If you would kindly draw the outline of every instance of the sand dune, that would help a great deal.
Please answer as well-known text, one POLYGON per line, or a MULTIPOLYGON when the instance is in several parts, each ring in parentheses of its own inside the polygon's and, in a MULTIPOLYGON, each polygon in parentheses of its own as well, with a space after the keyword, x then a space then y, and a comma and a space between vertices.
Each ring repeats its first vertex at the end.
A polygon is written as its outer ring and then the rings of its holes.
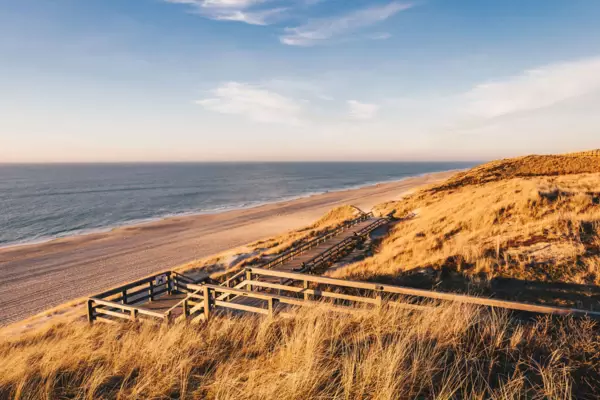
POLYGON ((232 211, 216 214, 169 218, 161 221, 115 229, 109 232, 66 238, 40 244, 4 248, 0 250, 0 273, 3 278, 0 282, 0 325, 4 325, 27 317, 62 303, 166 269, 290 230, 300 228, 309 224, 333 207, 343 204, 352 204, 367 210, 379 203, 398 199, 406 192, 416 187, 448 178, 453 173, 445 172, 352 190, 335 192, 243 210, 232 211))

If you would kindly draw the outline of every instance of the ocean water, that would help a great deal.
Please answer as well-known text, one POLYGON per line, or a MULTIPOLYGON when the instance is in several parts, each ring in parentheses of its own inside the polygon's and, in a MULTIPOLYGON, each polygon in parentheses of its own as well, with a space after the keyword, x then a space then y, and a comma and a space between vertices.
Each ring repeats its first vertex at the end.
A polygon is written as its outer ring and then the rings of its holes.
POLYGON ((432 172, 468 168, 475 164, 446 162, 422 163, 184 163, 162 164, 82 164, 60 165, 0 165, 0 246, 48 240, 54 238, 86 233, 175 215, 205 213, 242 208, 321 193, 406 178, 432 172))

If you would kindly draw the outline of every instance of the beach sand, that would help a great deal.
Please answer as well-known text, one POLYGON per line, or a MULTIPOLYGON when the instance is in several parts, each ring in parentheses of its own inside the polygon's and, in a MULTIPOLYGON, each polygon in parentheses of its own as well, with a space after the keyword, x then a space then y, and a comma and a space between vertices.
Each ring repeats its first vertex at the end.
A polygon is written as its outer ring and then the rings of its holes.
POLYGON ((269 237, 307 226, 334 207, 345 204, 355 205, 368 212, 376 204, 398 199, 409 191, 419 186, 440 181, 449 177, 454 172, 443 172, 351 190, 334 192, 246 209, 213 214, 176 217, 139 225, 117 228, 109 232, 63 238, 44 243, 3 248, 0 252, 0 326, 26 318, 55 306, 164 270, 269 237))

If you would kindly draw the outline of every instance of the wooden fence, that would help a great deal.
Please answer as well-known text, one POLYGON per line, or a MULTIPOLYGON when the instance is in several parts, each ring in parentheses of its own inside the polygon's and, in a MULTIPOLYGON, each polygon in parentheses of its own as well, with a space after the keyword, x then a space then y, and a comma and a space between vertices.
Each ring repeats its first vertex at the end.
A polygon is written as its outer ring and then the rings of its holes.
POLYGON ((390 222, 390 218, 381 218, 356 232, 353 236, 347 238, 321 253, 306 262, 297 270, 294 272, 314 272, 322 268, 331 264, 352 250, 366 239, 367 235, 374 230, 390 222))
POLYGON ((262 268, 272 268, 281 265, 315 247, 329 239, 338 235, 356 225, 373 217, 372 211, 368 213, 363 213, 357 218, 343 224, 333 230, 310 241, 304 243, 284 253, 262 265, 262 268))
POLYGON ((189 285, 197 294, 188 294, 189 301, 185 304, 184 314, 189 317, 201 312, 200 319, 207 319, 218 308, 272 315, 276 312, 278 305, 304 306, 323 305, 323 301, 327 301, 326 306, 333 311, 356 312, 356 305, 362 305, 380 307, 384 305, 421 311, 432 307, 414 304, 414 300, 435 300, 477 305, 531 313, 561 315, 586 316, 600 320, 600 312, 540 305, 424 290, 398 286, 346 280, 257 268, 247 268, 244 275, 245 279, 235 288, 213 285, 189 285), (261 278, 278 278, 288 283, 280 284, 261 280, 261 278))
POLYGON ((570 157, 600 157, 600 149, 598 150, 594 150, 582 152, 580 152, 565 154, 565 156, 570 157))
POLYGON ((167 271, 100 293, 89 298, 87 302, 87 313, 89 322, 93 322, 97 320, 105 322, 116 322, 112 319, 105 318, 108 316, 128 320, 135 320, 141 317, 149 317, 161 319, 168 318, 165 314, 143 308, 140 304, 153 301, 160 296, 176 293, 186 293, 190 292, 188 285, 197 283, 199 282, 173 271, 167 271))

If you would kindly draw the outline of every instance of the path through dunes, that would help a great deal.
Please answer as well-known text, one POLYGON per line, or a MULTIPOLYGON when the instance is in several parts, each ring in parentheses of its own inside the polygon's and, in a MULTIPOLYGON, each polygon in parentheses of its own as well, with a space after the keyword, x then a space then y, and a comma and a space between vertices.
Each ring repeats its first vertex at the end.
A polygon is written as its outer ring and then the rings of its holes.
POLYGON ((442 181, 454 173, 446 172, 353 190, 335 192, 243 210, 215 214, 173 218, 148 224, 119 228, 109 232, 62 239, 46 243, 0 249, 0 317, 0 325, 11 323, 66 302, 136 280, 157 272, 242 246, 255 241, 307 226, 333 208, 345 204, 354 204, 364 209, 370 209, 376 204, 399 198, 407 191, 424 184, 442 181))

